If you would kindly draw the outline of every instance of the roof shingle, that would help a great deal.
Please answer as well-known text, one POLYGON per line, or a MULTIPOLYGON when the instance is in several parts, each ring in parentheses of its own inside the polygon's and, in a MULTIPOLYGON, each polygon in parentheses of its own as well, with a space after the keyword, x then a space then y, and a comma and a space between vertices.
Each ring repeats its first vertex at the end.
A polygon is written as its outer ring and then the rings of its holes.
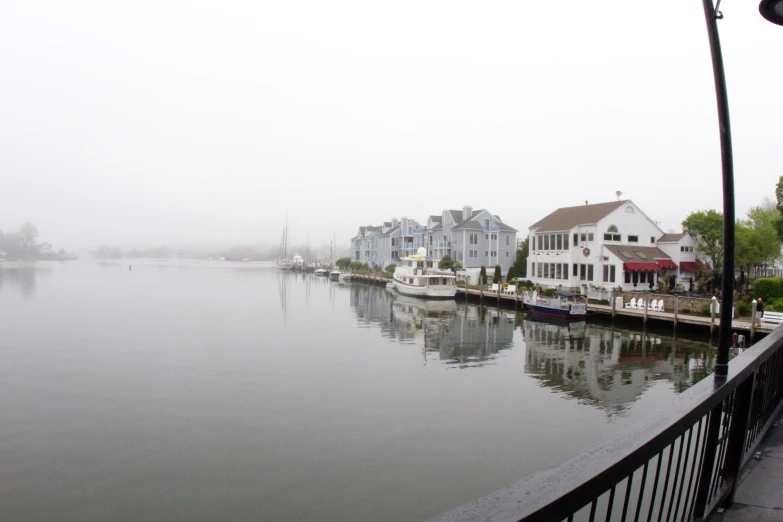
POLYGON ((540 232, 568 231, 576 226, 586 224, 594 224, 627 202, 626 200, 588 205, 584 205, 571 207, 565 207, 558 209, 529 227, 529 229, 536 229, 540 232))

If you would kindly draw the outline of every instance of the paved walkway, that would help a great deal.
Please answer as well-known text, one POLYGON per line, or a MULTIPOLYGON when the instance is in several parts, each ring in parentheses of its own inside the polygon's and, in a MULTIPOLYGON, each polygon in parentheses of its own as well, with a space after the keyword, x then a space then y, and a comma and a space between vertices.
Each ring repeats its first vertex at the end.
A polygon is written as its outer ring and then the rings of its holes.
POLYGON ((775 522, 783 522, 783 413, 778 417, 778 426, 772 427, 760 449, 760 458, 752 460, 741 480, 735 496, 735 502, 733 506, 714 518, 719 522, 748 522, 752 521, 775 522))

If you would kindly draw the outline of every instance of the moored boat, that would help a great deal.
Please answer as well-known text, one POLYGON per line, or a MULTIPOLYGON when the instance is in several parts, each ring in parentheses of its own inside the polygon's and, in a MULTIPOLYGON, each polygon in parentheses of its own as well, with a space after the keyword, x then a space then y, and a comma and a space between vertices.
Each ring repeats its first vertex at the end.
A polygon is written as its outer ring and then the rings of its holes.
POLYGON ((329 275, 329 270, 328 270, 324 268, 319 268, 315 269, 314 274, 317 276, 325 277, 329 275))
POLYGON ((418 248, 417 254, 401 258, 400 263, 395 269, 393 276, 394 287, 400 294, 414 297, 437 298, 449 299, 456 296, 456 277, 452 274, 447 274, 433 266, 434 262, 431 258, 428 258, 426 248, 418 248))
POLYGON ((523 304, 535 315, 566 320, 583 319, 587 316, 586 299, 581 295, 566 291, 559 290, 554 292, 553 297, 541 297, 537 291, 525 291, 523 294, 523 304))

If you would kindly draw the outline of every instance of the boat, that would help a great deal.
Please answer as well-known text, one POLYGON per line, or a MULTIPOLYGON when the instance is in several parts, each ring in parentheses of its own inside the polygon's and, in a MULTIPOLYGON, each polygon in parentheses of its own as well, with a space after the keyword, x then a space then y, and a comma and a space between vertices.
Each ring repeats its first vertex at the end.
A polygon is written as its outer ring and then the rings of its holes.
POLYGON ((394 290, 395 286, 394 282, 388 282, 385 287, 387 290, 392 291, 394 290))
POLYGON ((354 279, 354 274, 341 272, 338 276, 338 280, 342 282, 350 281, 354 279))
POLYGON ((338 269, 335 269, 330 272, 329 271, 329 276, 330 280, 335 281, 339 280, 339 277, 341 273, 338 269))
POLYGON ((287 217, 286 219, 286 223, 284 227, 281 239, 278 259, 277 264, 278 269, 285 270, 293 270, 295 266, 294 261, 288 257, 288 232, 287 217))
POLYGON ((293 268, 294 270, 298 270, 300 271, 304 269, 305 265, 305 261, 303 257, 298 254, 297 254, 292 258, 293 268))
POLYGON ((316 269, 315 269, 314 273, 316 276, 325 277, 329 275, 329 270, 328 270, 324 268, 318 268, 316 269))
POLYGON ((433 266, 434 262, 427 254, 426 248, 422 247, 417 250, 417 254, 401 258, 400 263, 395 269, 393 276, 394 287, 400 294, 414 297, 437 298, 447 299, 454 298, 456 294, 456 278, 453 274, 447 274, 433 266))
POLYGON ((556 290, 552 297, 541 297, 537 291, 527 291, 523 292, 523 302, 532 314, 547 317, 559 319, 574 320, 578 319, 583 320, 587 315, 586 297, 568 291, 556 290))

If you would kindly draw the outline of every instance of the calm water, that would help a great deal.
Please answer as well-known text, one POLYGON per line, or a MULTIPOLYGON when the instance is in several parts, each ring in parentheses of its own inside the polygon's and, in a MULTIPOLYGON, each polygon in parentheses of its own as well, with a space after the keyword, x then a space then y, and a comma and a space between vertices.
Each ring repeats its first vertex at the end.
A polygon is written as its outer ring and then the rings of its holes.
POLYGON ((702 377, 711 363, 706 342, 579 323, 566 327, 524 319, 512 313, 451 302, 427 302, 390 295, 383 288, 332 283, 312 276, 279 273, 270 265, 188 261, 134 261, 130 272, 127 262, 74 262, 0 266, 0 520, 184 520, 421 520, 462 504, 529 474, 556 464, 634 420, 702 377))

